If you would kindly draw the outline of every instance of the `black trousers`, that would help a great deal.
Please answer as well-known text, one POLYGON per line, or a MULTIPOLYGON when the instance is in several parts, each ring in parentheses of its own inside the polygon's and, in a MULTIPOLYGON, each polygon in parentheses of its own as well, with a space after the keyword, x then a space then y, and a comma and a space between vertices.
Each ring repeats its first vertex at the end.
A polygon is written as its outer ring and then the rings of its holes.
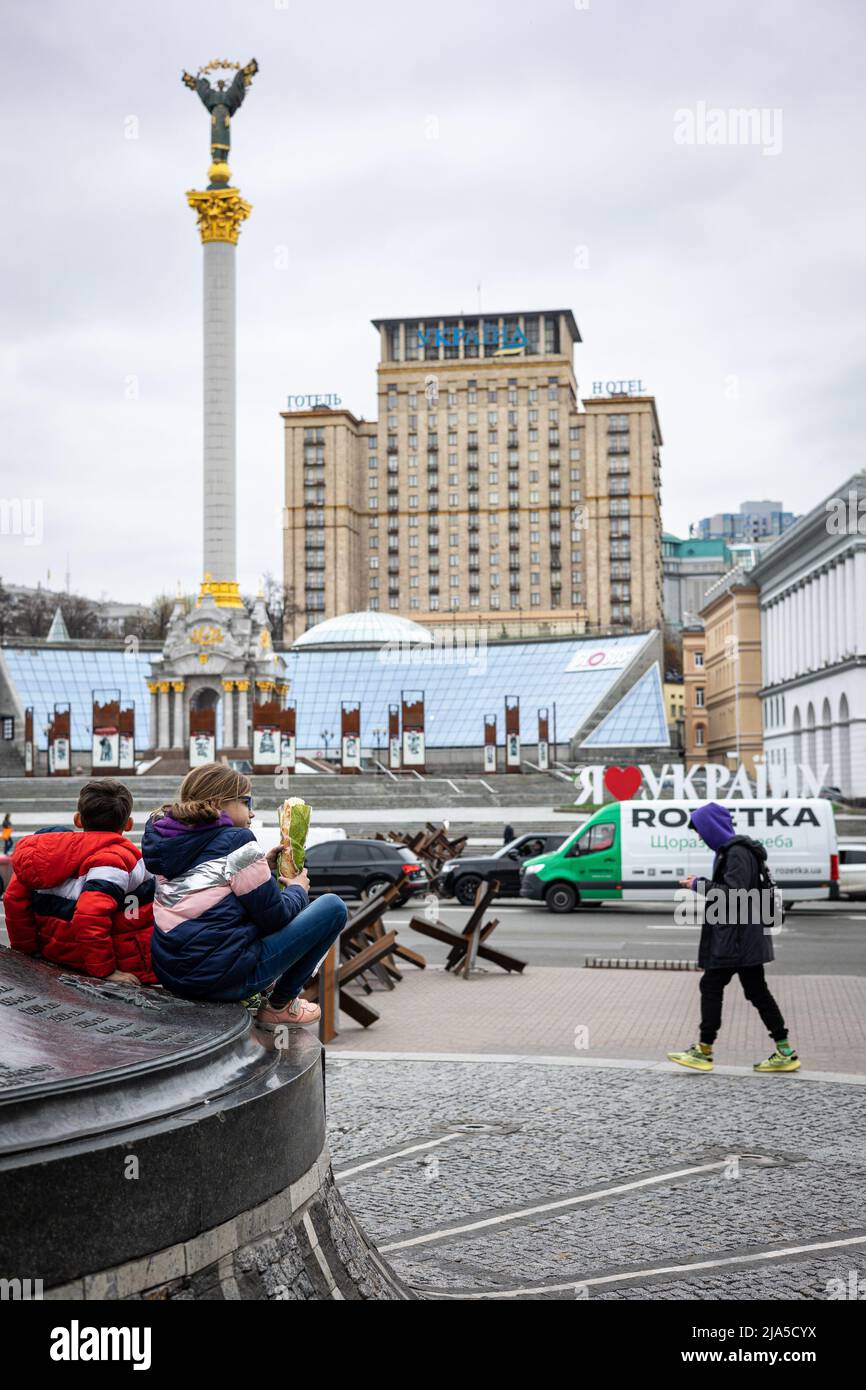
POLYGON ((739 969, 727 968, 706 970, 700 980, 701 1008, 700 1041, 708 1046, 714 1042, 721 1024, 724 989, 736 973, 739 977, 745 996, 758 1011, 773 1040, 777 1042, 787 1037, 787 1032, 781 1012, 766 983, 763 964, 739 969))

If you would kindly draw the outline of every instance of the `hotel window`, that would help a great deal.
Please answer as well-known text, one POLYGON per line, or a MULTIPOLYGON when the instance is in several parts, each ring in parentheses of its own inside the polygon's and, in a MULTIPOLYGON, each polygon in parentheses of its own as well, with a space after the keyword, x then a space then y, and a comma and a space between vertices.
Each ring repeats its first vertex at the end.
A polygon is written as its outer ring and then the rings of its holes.
POLYGON ((581 456, 580 454, 580 450, 576 448, 569 449, 569 457, 570 461, 579 461, 581 456))
POLYGON ((368 438, 368 447, 370 451, 376 451, 377 447, 378 439, 378 435, 369 435, 368 438))
POLYGON ((554 354, 559 352, 559 326, 556 317, 552 316, 546 316, 544 320, 545 354, 554 354))
POLYGON ((537 428, 529 428, 528 433, 528 441, 530 444, 539 442, 539 433, 537 428))
POLYGON ((491 609, 499 609, 500 605, 500 601, 498 593, 491 593, 490 598, 490 605, 491 609))
POLYGON ((459 588, 460 584, 460 576, 456 574, 451 574, 449 577, 449 587, 454 588, 459 588))
POLYGON ((538 402, 538 390, 537 386, 530 386, 528 393, 528 399, 531 404, 538 402))
POLYGON ((529 499, 530 503, 540 503, 540 491, 537 489, 531 489, 529 495, 529 499))
POLYGON ((477 426, 478 420, 478 415, 476 411, 469 411, 467 415, 467 423, 469 427, 477 426))
POLYGON ((696 747, 704 747, 705 735, 704 726, 700 725, 696 725, 695 730, 695 743, 696 747))
POLYGON ((378 598, 370 598, 368 605, 368 609, 371 611, 378 611, 379 607, 379 603, 378 598))
POLYGON ((534 315, 524 316, 524 335, 526 339, 526 352, 530 354, 537 354, 539 350, 539 323, 538 316, 534 315))
POLYGON ((610 501, 610 513, 611 517, 627 517, 629 514, 629 508, 630 504, 628 498, 621 499, 612 497, 610 501))
POLYGON ((369 559, 369 565, 370 569, 378 569, 379 565, 379 556, 371 556, 369 559))
POLYGON ((469 380, 467 384, 467 402, 471 405, 477 403, 477 380, 469 380))
MULTIPOLYGON (((449 408, 456 407, 458 403, 457 391, 449 388, 447 395, 447 403, 449 408)), ((456 423, 456 416, 454 416, 449 418, 449 423, 456 423)))
POLYGON ((695 706, 698 708, 704 708, 705 702, 704 696, 705 694, 704 687, 695 687, 695 706))
POLYGON ((409 496, 408 503, 410 507, 418 507, 418 498, 417 494, 410 494, 409 496))
POLYGON ((497 391, 495 387, 488 387, 487 392, 487 401, 488 405, 495 404, 497 400, 497 391))
POLYGON ((417 474, 410 474, 408 477, 408 487, 418 487, 418 478, 417 474))
MULTIPOLYGON (((516 380, 510 379, 508 383, 507 393, 507 397, 509 404, 517 405, 518 401, 517 386, 516 380)), ((517 413, 516 412, 509 412, 509 418, 514 417, 515 424, 517 413)))
POLYGON ((417 409, 417 393, 413 391, 408 394, 408 403, 409 409, 413 411, 417 409))
POLYGON ((580 481, 580 468, 571 468, 569 476, 572 482, 576 482, 580 481))
POLYGON ((559 416, 558 407, 551 407, 548 411, 549 422, 553 424, 558 424, 559 416))
POLYGON ((695 668, 700 669, 704 667, 704 658, 703 653, 695 651, 694 654, 694 664, 695 668))
POLYGON ((582 602, 580 590, 574 589, 576 590, 572 590, 571 597, 571 603, 576 606, 582 602))
POLYGON ((575 442, 579 440, 580 434, 580 427, 576 426, 569 426, 569 440, 575 442))
POLYGON ((536 592, 532 592, 530 598, 531 606, 540 606, 540 594, 536 592))
POLYGON ((537 469, 532 469, 529 473, 529 479, 530 483, 537 482, 539 481, 539 473, 537 469))
MULTIPOLYGON (((477 321, 464 320, 463 329, 463 352, 464 358, 479 358, 479 334, 477 321)), ((468 384, 470 393, 475 394, 476 382, 471 380, 468 384)))
POLYGON ((439 600, 438 596, 431 593, 429 600, 429 607, 430 611, 438 611, 439 607, 439 600))
POLYGON ((570 556, 572 564, 580 564, 582 556, 581 550, 578 548, 573 548, 571 551, 570 556))
POLYGON ((558 377, 548 377, 548 401, 558 401, 558 377))
POLYGON ((618 433, 627 432, 629 428, 629 418, 627 414, 617 414, 608 416, 608 433, 618 433))
POLYGON ((536 551, 531 551, 530 556, 530 564, 540 564, 540 552, 536 551))
POLYGON ((372 518, 368 520, 368 525, 370 529, 378 529, 378 518, 372 518))
POLYGON ((458 441, 456 432, 449 432, 448 437, 448 448, 456 448, 458 441))

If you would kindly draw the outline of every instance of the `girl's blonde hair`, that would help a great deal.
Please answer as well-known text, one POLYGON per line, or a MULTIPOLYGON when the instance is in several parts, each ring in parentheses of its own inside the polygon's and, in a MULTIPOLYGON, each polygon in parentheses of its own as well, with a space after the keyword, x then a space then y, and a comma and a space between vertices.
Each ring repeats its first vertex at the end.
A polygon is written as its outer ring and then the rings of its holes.
POLYGON ((224 804, 251 794, 251 784, 249 778, 224 764, 210 763, 192 769, 183 780, 173 803, 167 803, 158 810, 157 815, 170 815, 177 821, 191 825, 202 824, 218 819, 224 804))

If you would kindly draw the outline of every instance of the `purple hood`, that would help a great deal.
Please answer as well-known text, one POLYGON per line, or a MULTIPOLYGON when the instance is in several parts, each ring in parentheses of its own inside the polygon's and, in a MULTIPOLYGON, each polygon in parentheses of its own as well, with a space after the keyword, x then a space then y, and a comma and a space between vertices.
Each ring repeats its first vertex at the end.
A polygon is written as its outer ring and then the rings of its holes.
POLYGON ((153 827, 160 835, 172 838, 198 831, 212 830, 217 826, 229 826, 234 825, 227 813, 222 812, 216 820, 195 825, 185 823, 179 821, 169 814, 153 822, 153 827))
POLYGON ((737 834, 730 811, 727 807, 719 803, 711 802, 694 810, 691 815, 690 823, 708 847, 716 853, 729 840, 737 834))

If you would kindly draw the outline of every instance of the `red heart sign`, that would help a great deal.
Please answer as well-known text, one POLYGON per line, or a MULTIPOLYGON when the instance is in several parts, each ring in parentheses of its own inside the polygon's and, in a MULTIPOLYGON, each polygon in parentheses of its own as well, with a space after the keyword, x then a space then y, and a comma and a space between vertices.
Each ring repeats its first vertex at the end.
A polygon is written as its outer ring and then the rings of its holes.
POLYGON ((640 770, 637 766, 629 766, 624 768, 610 767, 605 770, 603 779, 605 786, 616 799, 621 801, 631 799, 641 785, 642 777, 640 770))

